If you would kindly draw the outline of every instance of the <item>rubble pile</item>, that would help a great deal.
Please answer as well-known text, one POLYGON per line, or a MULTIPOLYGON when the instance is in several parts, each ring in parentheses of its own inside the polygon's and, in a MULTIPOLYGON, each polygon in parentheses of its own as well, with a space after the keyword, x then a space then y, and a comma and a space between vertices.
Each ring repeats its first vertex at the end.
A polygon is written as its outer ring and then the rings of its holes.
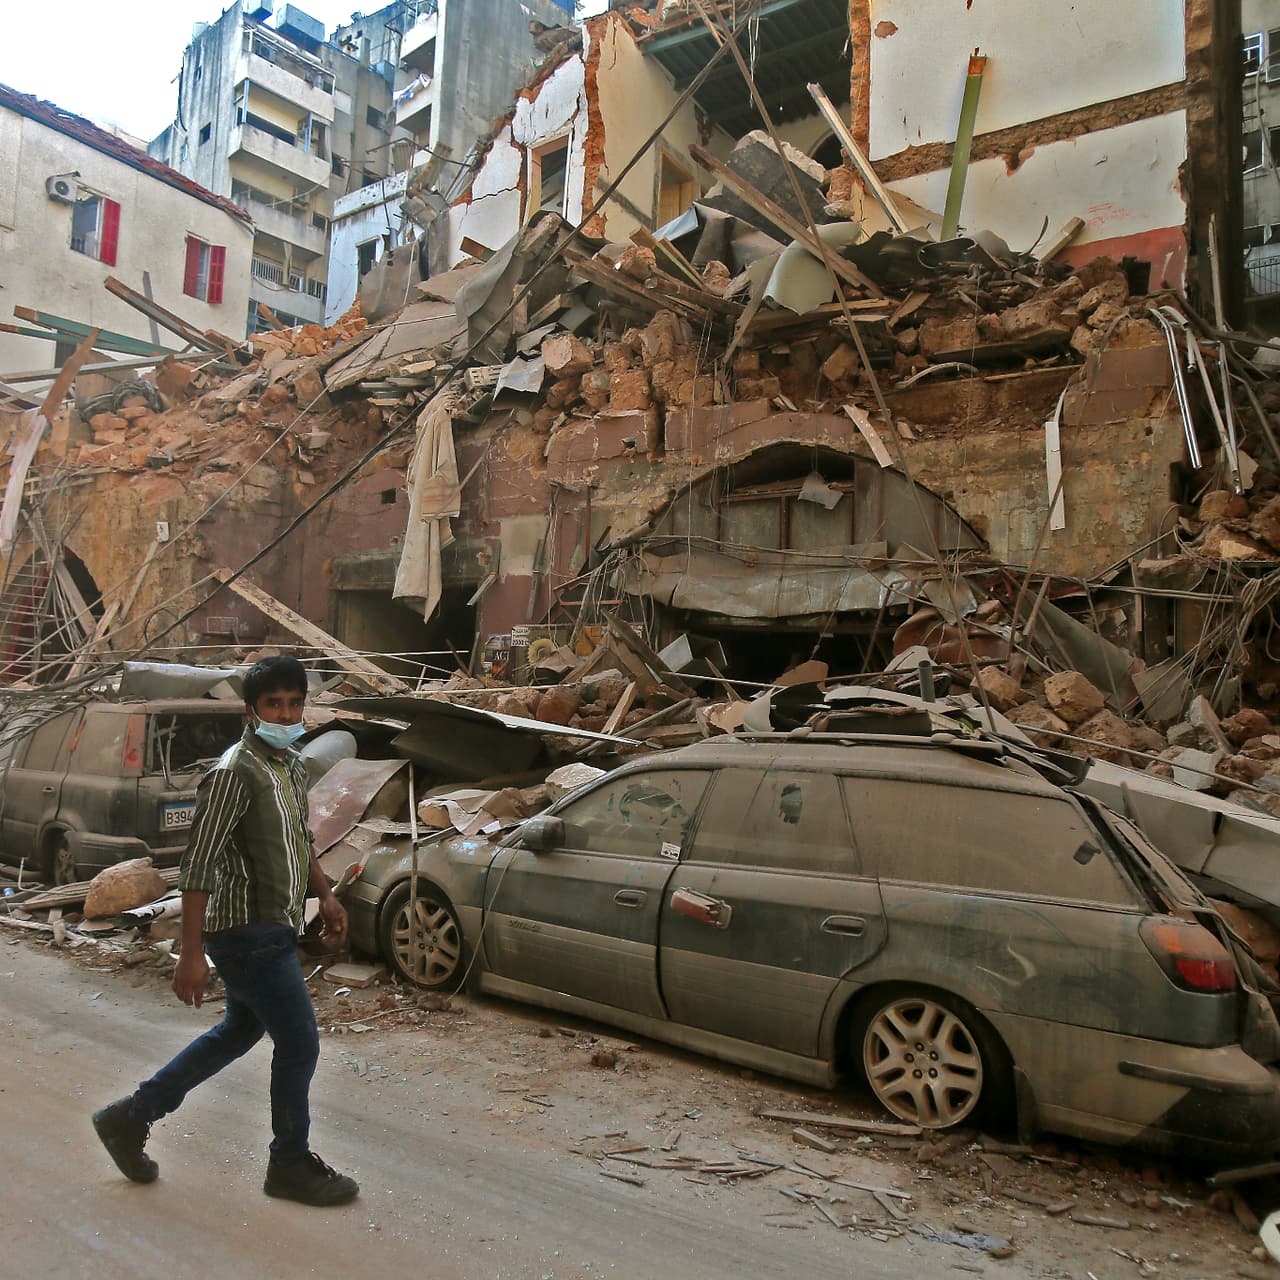
MULTIPOLYGON (((321 373, 367 325, 357 308, 327 329, 311 325, 256 334, 250 341, 249 362, 232 373, 224 361, 168 357, 149 379, 133 378, 82 400, 69 429, 71 439, 87 428, 90 439, 67 452, 69 465, 85 474, 111 472, 128 476, 149 471, 196 476, 230 469, 255 459, 272 435, 287 429, 287 444, 298 482, 311 485, 327 451, 364 443, 385 424, 378 408, 352 402, 337 405, 325 395, 321 373)), ((57 441, 43 444, 36 463, 53 465, 57 441)))

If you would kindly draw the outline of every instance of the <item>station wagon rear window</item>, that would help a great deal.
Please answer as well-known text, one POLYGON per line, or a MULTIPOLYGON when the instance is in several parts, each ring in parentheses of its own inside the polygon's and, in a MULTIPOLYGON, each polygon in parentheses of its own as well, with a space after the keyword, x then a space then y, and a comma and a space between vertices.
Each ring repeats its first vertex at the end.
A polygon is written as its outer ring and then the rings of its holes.
POLYGON ((1142 905, 1135 889, 1104 848, 1102 839, 1069 802, 1046 797, 890 779, 845 777, 844 784, 855 841, 864 870, 887 880, 1131 907, 1142 905))

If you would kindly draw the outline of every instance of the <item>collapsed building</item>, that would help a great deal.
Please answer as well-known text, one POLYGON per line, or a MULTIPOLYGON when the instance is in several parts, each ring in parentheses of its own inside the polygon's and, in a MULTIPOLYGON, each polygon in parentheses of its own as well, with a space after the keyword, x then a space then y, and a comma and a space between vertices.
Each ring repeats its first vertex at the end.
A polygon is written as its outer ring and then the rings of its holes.
MULTIPOLYGON (((100 661, 150 647, 197 658, 299 640, 298 618, 402 679, 453 671, 523 681, 571 672, 614 622, 632 624, 655 649, 681 636, 724 677, 763 684, 808 658, 844 674, 875 672, 919 647, 975 685, 980 668, 999 663, 1032 692, 1050 669, 1085 671, 1116 713, 1177 722, 1193 692, 1207 688, 1222 711, 1276 697, 1277 673, 1266 647, 1278 535, 1270 501, 1280 477, 1267 344, 1233 331, 1231 149, 1232 112, 1210 70, 1234 38, 1226 5, 1150 0, 1124 19, 1161 32, 1098 89, 1095 78, 1026 74, 1035 15, 956 14, 940 26, 911 1, 833 8, 827 0, 792 0, 751 18, 753 43, 738 67, 732 13, 695 4, 609 11, 558 43, 483 151, 467 191, 419 246, 385 256, 363 284, 359 317, 258 336, 240 351, 203 339, 149 382, 85 382, 8 505, 14 549, 4 586, 5 680, 62 678, 87 644, 100 661), (925 65, 955 64, 951 98, 913 74, 925 65)), ((1100 57, 1105 20, 1066 33, 1052 57, 1080 67, 1100 57)))

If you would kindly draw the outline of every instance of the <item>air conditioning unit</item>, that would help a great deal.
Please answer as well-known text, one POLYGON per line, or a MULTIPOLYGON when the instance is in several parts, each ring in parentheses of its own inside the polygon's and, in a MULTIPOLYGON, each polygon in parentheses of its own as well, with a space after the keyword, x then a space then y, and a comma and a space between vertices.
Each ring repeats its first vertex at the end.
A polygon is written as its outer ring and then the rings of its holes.
POLYGON ((46 191, 49 198, 57 202, 69 204, 76 203, 78 196, 78 187, 72 176, 62 175, 50 176, 46 181, 46 191))

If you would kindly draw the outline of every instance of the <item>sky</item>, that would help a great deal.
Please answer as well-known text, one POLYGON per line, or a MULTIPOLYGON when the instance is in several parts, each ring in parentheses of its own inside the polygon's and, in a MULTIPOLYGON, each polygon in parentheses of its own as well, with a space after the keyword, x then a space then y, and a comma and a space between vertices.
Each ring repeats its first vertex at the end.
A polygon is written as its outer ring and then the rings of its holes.
MULTIPOLYGON (((215 22, 228 5, 224 0, 47 0, 18 4, 4 3, 4 38, 0 43, 0 82, 101 123, 115 125, 144 140, 149 140, 171 123, 176 105, 176 79, 195 21, 215 22)), ((323 23, 328 31, 349 20, 356 8, 371 12, 382 6, 379 0, 302 0, 297 6, 323 23)), ((591 13, 605 7, 605 0, 591 0, 582 10, 591 13)))

